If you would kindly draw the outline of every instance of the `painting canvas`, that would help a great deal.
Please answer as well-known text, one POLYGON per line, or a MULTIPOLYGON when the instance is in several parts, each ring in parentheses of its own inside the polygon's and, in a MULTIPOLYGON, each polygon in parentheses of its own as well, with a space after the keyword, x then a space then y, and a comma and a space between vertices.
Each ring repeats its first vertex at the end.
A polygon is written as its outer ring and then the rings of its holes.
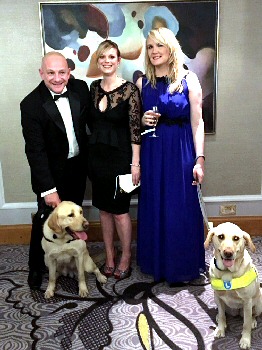
POLYGON ((118 44, 121 53, 122 59, 118 74, 135 83, 137 79, 144 71, 145 40, 149 31, 154 27, 166 27, 173 31, 181 45, 184 54, 186 66, 198 75, 203 91, 203 116, 205 123, 205 131, 208 135, 215 133, 216 82, 217 50, 218 13, 218 0, 214 1, 163 1, 111 2, 99 1, 39 3, 43 50, 43 54, 54 50, 60 52, 66 57, 73 77, 85 80, 89 85, 91 81, 100 77, 100 73, 95 62, 96 49, 99 43, 106 39, 112 40, 118 44))

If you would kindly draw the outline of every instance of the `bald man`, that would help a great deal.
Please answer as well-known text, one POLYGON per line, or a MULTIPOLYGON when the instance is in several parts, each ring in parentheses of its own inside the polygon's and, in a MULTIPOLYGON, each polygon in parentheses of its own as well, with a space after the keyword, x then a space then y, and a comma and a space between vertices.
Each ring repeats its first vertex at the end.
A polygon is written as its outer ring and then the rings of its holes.
POLYGON ((33 219, 29 252, 29 268, 28 283, 31 289, 39 289, 42 282, 42 274, 45 268, 44 261, 44 254, 41 245, 43 223, 51 211, 63 200, 70 200, 82 206, 85 191, 87 174, 87 147, 88 143, 86 129, 88 117, 90 98, 88 86, 84 81, 70 78, 70 69, 64 56, 57 52, 49 52, 43 57, 41 67, 39 71, 42 81, 31 93, 24 98, 20 105, 22 130, 25 141, 25 151, 30 167, 32 188, 37 197, 38 210, 33 219))

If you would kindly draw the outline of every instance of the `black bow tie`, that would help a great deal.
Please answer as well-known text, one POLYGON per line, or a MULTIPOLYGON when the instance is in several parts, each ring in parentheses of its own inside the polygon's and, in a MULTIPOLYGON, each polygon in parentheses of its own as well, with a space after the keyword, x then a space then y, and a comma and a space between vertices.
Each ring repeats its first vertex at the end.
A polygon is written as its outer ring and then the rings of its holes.
POLYGON ((62 94, 55 94, 53 98, 55 100, 53 101, 57 101, 60 97, 68 97, 68 91, 67 91, 62 94))

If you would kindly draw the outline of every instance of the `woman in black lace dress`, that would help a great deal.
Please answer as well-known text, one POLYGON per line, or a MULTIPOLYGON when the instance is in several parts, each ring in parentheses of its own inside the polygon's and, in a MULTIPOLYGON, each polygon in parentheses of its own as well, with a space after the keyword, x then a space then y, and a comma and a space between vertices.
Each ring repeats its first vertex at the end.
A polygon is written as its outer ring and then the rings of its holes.
POLYGON ((90 142, 89 171, 92 184, 92 204, 99 209, 101 225, 106 252, 106 262, 102 272, 108 277, 113 276, 117 279, 121 279, 130 275, 131 243, 132 226, 129 211, 131 194, 124 194, 115 198, 116 176, 123 174, 132 173, 133 184, 138 184, 140 177, 140 136, 141 102, 138 88, 132 83, 117 76, 116 72, 121 60, 120 53, 117 45, 109 40, 104 40, 97 49, 97 64, 104 78, 92 82, 90 88, 93 104, 91 110, 91 123, 89 127, 91 131, 90 142), (118 266, 115 265, 115 252, 113 239, 115 228, 116 228, 122 247, 122 254, 118 266))

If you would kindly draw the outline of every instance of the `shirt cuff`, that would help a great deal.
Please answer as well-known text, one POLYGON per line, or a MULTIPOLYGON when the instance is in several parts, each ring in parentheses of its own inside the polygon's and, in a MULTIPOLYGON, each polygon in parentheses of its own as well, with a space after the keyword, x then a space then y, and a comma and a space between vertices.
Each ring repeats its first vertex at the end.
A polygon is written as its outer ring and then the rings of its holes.
POLYGON ((57 191, 56 187, 52 189, 44 192, 42 194, 41 192, 41 197, 45 197, 47 195, 51 194, 55 192, 57 192, 57 191))

